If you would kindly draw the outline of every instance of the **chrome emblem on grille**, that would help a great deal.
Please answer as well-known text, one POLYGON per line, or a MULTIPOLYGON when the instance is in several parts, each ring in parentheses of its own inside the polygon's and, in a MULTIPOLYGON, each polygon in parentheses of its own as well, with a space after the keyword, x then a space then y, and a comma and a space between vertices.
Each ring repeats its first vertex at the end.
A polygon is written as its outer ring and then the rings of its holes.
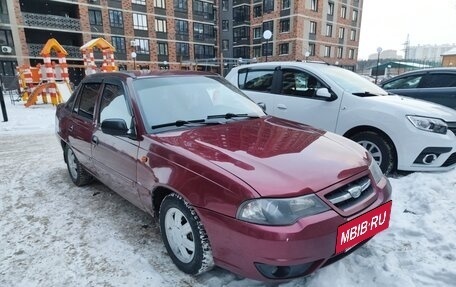
POLYGON ((368 180, 366 181, 360 185, 355 186, 348 189, 347 188, 347 192, 351 195, 351 197, 356 199, 357 198, 362 194, 362 192, 366 190, 370 185, 370 180, 368 180))

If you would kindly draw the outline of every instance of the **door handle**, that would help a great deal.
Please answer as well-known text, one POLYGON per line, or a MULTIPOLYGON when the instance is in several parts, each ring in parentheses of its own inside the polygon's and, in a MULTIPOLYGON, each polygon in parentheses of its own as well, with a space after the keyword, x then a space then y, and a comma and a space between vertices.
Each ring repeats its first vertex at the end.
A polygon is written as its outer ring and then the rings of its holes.
POLYGON ((92 142, 94 145, 98 145, 99 142, 98 137, 94 136, 92 136, 92 142))
POLYGON ((278 109, 282 110, 286 110, 287 109, 286 105, 282 104, 278 104, 277 107, 278 109))
POLYGON ((69 125, 68 131, 71 132, 72 132, 74 128, 72 124, 70 127, 69 125))

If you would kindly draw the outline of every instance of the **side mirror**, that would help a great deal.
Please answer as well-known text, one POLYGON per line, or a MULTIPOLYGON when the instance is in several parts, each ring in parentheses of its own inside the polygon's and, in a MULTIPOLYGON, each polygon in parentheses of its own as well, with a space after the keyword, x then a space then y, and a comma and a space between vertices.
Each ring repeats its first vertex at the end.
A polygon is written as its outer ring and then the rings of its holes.
POLYGON ((121 119, 105 119, 101 124, 101 126, 102 132, 108 134, 116 136, 123 136, 127 135, 128 129, 125 120, 121 119))
POLYGON ((266 111, 266 104, 263 102, 258 102, 257 104, 265 113, 266 111))
POLYGON ((337 97, 331 93, 329 91, 327 88, 319 88, 316 92, 316 96, 322 98, 326 99, 327 101, 331 101, 336 99, 337 97))

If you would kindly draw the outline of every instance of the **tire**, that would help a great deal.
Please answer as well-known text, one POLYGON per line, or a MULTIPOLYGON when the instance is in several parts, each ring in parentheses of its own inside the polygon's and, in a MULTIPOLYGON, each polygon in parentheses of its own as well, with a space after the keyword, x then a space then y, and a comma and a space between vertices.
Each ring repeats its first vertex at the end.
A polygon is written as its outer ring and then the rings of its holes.
POLYGON ((375 132, 369 131, 364 131, 366 132, 361 132, 351 137, 351 140, 355 141, 366 149, 373 157, 375 161, 379 164, 380 168, 384 174, 389 174, 394 170, 397 160, 395 156, 393 147, 386 139, 379 134, 375 132))
POLYGON ((66 144, 64 151, 65 160, 67 164, 68 171, 71 179, 76 186, 82 186, 86 185, 91 182, 93 178, 84 168, 79 162, 71 148, 67 145, 66 144))
POLYGON ((205 230, 198 216, 192 207, 180 196, 173 192, 165 197, 160 207, 159 216, 160 229, 164 244, 170 257, 176 266, 182 271, 191 275, 198 275, 211 269, 214 265, 210 244, 205 230))

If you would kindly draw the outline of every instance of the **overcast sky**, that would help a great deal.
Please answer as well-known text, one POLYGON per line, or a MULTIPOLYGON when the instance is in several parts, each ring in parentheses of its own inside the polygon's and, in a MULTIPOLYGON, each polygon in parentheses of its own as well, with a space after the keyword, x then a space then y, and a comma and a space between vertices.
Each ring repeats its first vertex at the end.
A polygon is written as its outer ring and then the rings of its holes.
POLYGON ((358 59, 366 59, 371 54, 376 53, 377 47, 382 47, 383 50, 394 49, 403 54, 404 44, 409 34, 410 46, 429 44, 456 44, 456 0, 364 0, 359 51, 358 59))

